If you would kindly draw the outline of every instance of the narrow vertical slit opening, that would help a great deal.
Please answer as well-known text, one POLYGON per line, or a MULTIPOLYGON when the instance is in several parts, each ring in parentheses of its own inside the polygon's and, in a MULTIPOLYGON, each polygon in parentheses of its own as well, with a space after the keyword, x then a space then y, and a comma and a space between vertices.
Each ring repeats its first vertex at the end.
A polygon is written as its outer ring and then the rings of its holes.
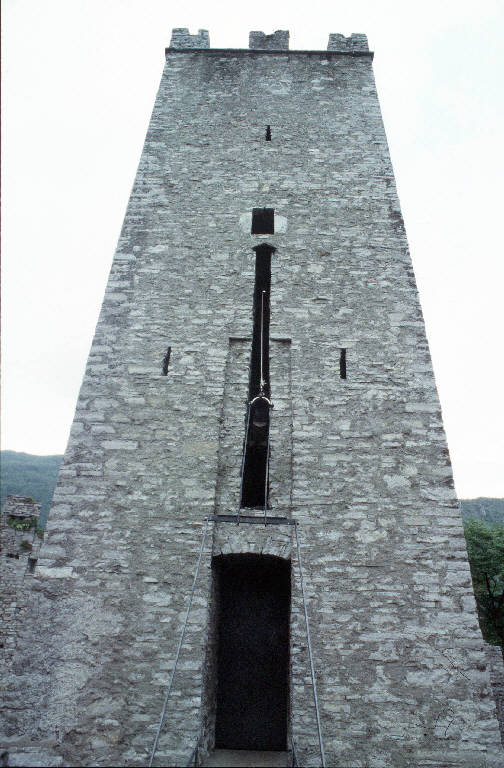
POLYGON ((271 129, 270 125, 267 125, 266 127, 265 140, 267 141, 271 141, 271 129))
POLYGON ((347 352, 346 348, 340 348, 340 378, 345 379, 347 378, 347 352))
POLYGON ((253 327, 249 385, 249 394, 246 418, 246 431, 244 445, 243 473, 240 500, 240 507, 267 508, 269 488, 268 476, 270 415, 271 405, 270 401, 269 350, 270 306, 271 274, 271 257, 276 248, 266 244, 262 244, 254 249, 256 253, 255 280, 253 302, 253 327))
POLYGON ((168 372, 171 354, 171 346, 169 346, 163 359, 162 364, 162 374, 167 377, 168 372))

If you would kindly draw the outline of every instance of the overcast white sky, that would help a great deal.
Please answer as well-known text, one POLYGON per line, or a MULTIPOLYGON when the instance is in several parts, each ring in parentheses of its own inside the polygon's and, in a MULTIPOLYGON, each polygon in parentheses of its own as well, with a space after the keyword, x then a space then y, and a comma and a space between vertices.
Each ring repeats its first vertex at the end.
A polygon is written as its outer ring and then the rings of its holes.
POLYGON ((502 209, 504 118, 503 62, 504 58, 504 4, 501 0, 457 1, 355 0, 351 3, 258 0, 242 4, 234 0, 3 0, 2 29, 3 130, 2 134, 3 262, 3 388, 2 448, 41 454, 63 453, 106 281, 140 154, 173 27, 208 28, 212 47, 247 47, 249 30, 291 29, 291 48, 326 49, 328 33, 365 32, 375 53, 374 69, 427 328, 459 497, 504 496, 504 387, 502 209))

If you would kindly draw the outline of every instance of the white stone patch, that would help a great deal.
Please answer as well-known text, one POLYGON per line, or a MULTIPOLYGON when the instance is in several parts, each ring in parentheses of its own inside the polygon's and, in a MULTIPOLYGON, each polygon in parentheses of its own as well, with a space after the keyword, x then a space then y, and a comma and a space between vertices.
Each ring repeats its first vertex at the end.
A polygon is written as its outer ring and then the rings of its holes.
POLYGON ((377 541, 386 539, 388 535, 386 531, 377 529, 374 525, 367 520, 363 520, 360 526, 360 530, 355 532, 356 539, 365 544, 373 543, 377 541))
POLYGON ((287 232, 287 225, 288 221, 286 217, 278 215, 275 211, 274 218, 274 226, 275 234, 281 234, 287 232))
POLYGON ((39 566, 36 571, 38 576, 41 578, 51 578, 55 579, 72 578, 73 571, 73 567, 49 567, 39 566))
POLYGON ((388 488, 392 490, 397 489, 406 489, 410 487, 410 483, 408 479, 401 475, 384 475, 384 480, 388 488))
POLYGON ((251 233, 252 223, 252 212, 247 212, 249 213, 242 214, 239 219, 240 229, 245 233, 251 233))
POLYGON ((145 594, 142 598, 144 602, 149 603, 155 606, 164 607, 168 606, 172 601, 170 596, 165 594, 145 594))
MULTIPOLYGON (((288 224, 288 220, 287 218, 276 213, 275 210, 274 219, 274 234, 283 234, 287 232, 288 224)), ((251 234, 252 222, 252 211, 240 215, 239 220, 239 224, 240 228, 244 233, 251 234)), ((263 237, 266 235, 256 235, 259 237, 263 237)))
POLYGON ((143 374, 158 375, 160 370, 156 367, 137 365, 129 365, 128 368, 128 373, 133 374, 143 374))
POLYGON ((112 440, 108 441, 103 441, 103 449, 114 450, 136 450, 138 447, 138 443, 135 441, 121 440, 112 440))

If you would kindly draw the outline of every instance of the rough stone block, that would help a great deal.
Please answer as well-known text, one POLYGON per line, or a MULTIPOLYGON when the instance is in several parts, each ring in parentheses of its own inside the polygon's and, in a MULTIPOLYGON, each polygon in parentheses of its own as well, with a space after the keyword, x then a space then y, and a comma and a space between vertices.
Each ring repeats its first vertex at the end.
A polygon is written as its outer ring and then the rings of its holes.
MULTIPOLYGON (((172 35, 170 45, 171 48, 180 49, 208 49, 210 46, 209 34, 207 30, 200 29, 197 34, 190 34, 188 28, 174 28, 172 31, 172 35)), ((128 259, 128 257, 123 254, 121 259, 128 259)))
POLYGON ((289 46, 289 31, 285 30, 278 30, 273 33, 268 35, 260 31, 251 31, 249 34, 249 48, 255 50, 288 50, 289 46))

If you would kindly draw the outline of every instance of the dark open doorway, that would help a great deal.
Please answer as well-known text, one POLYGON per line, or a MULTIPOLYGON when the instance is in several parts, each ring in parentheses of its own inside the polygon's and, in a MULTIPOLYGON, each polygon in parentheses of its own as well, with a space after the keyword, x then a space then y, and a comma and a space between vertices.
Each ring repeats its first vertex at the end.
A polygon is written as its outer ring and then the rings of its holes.
POLYGON ((289 624, 291 589, 290 562, 271 556, 242 554, 218 556, 213 561, 218 599, 217 702, 215 744, 217 748, 259 750, 286 750, 289 680, 289 624))

